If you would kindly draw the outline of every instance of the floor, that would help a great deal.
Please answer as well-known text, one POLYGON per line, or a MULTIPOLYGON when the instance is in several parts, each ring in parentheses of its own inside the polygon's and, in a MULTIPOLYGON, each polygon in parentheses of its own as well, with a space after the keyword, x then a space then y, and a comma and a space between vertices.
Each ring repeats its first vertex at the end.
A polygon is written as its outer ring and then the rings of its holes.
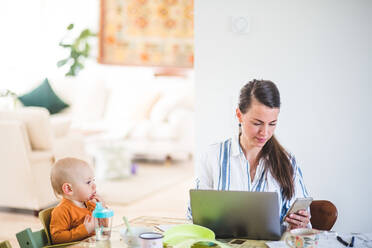
MULTIPOLYGON (((140 185, 137 187, 147 187, 157 189, 136 199, 129 203, 121 203, 119 202, 109 203, 110 208, 114 210, 114 218, 113 225, 117 225, 122 223, 122 216, 126 216, 129 220, 141 216, 157 216, 166 217, 185 218, 188 200, 188 190, 192 187, 193 177, 193 161, 177 162, 170 165, 166 165, 159 163, 140 163, 138 174, 134 176, 130 184, 133 189, 133 183, 137 181, 140 185), (156 188, 152 186, 158 177, 164 186, 156 188), (167 178, 177 178, 177 180, 169 181, 169 184, 164 184, 164 171, 167 178)), ((23 213, 11 211, 0 211, 0 241, 9 240, 13 247, 19 247, 15 234, 29 226, 33 231, 40 230, 42 227, 38 218, 28 213, 23 213)), ((122 187, 124 189, 126 183, 124 179, 122 187)))

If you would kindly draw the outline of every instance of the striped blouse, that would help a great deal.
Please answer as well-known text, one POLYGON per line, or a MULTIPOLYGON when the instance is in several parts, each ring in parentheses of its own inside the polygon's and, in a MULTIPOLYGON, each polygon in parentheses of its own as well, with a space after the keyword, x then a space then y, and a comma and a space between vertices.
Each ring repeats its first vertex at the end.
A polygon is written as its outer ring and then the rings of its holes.
MULTIPOLYGON (((303 180, 301 169, 297 166, 295 158, 291 155, 290 160, 294 170, 294 181, 295 191, 293 197, 289 200, 285 199, 280 186, 269 171, 265 174, 264 167, 264 160, 260 159, 253 182, 250 176, 250 164, 246 159, 238 141, 238 137, 227 139, 223 142, 210 145, 206 153, 204 153, 197 164, 196 171, 196 189, 208 189, 221 190, 244 191, 267 192, 277 192, 279 197, 279 214, 281 222, 296 198, 308 197, 308 193, 303 180)), ((189 206, 188 212, 188 216, 191 220, 191 210, 189 206)))

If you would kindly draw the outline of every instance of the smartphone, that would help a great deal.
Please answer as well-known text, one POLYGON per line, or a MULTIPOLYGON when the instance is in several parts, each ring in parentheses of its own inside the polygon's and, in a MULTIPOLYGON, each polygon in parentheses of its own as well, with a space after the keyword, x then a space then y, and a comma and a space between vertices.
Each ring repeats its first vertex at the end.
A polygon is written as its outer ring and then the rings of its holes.
POLYGON ((311 197, 308 197, 304 198, 297 198, 287 213, 285 217, 286 217, 290 214, 298 212, 300 210, 307 210, 307 209, 310 205, 313 200, 313 198, 311 197))

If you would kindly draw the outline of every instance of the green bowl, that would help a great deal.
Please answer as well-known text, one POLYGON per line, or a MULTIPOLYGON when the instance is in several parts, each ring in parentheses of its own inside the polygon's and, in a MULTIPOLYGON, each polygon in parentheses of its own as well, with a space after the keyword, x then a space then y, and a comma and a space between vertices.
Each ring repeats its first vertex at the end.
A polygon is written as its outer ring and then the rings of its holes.
POLYGON ((182 224, 171 228, 164 232, 164 237, 163 241, 164 245, 166 245, 173 246, 183 242, 190 239, 198 239, 215 240, 215 235, 213 231, 205 227, 193 224, 182 224))

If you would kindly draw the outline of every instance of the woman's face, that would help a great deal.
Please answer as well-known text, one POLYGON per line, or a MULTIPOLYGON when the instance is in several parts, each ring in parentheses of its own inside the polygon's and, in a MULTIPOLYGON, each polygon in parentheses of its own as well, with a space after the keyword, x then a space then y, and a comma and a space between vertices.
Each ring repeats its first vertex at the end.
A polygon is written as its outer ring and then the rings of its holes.
POLYGON ((264 105, 260 103, 255 99, 253 99, 250 107, 244 115, 237 107, 236 114, 238 119, 241 124, 242 130, 241 142, 249 147, 245 147, 249 149, 256 147, 261 149, 265 144, 272 136, 274 133, 276 126, 279 113, 279 108, 271 108, 264 105))

